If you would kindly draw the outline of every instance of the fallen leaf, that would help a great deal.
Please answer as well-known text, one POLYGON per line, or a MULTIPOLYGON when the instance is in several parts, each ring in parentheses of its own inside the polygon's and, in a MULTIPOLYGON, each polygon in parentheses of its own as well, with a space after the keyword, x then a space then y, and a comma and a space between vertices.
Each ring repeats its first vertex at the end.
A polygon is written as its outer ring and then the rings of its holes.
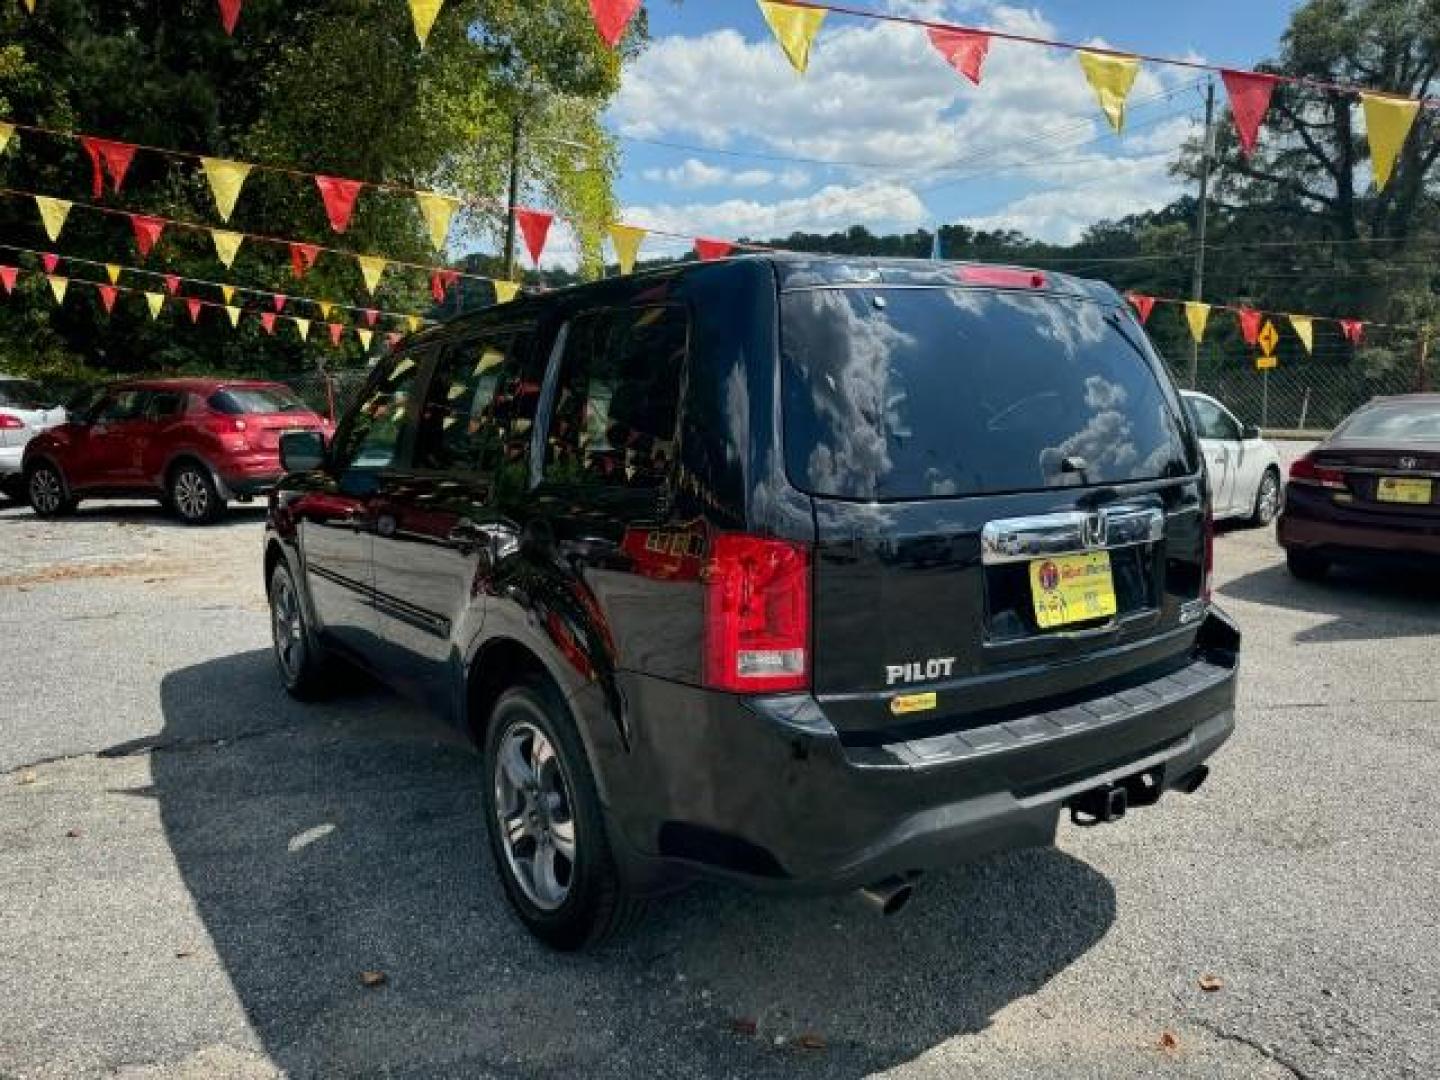
POLYGON ((1213 993, 1221 989, 1224 985, 1223 979, 1213 974, 1207 974, 1200 977, 1198 981, 1199 988, 1204 992, 1209 993, 1213 993))
POLYGON ((26 785, 35 784, 37 777, 33 771, 28 771, 20 774, 17 780, 17 784, 22 785, 26 785))
POLYGON ((826 1041, 823 1036, 812 1032, 802 1034, 798 1039, 797 1043, 802 1049, 814 1051, 823 1050, 826 1048, 826 1041))
POLYGON ((746 1017, 744 1018, 735 1018, 731 1020, 731 1029, 734 1033, 748 1037, 752 1037, 756 1035, 758 1027, 756 1019, 746 1017))
POLYGON ((370 988, 376 988, 384 985, 387 981, 387 976, 384 972, 378 971, 369 970, 360 972, 360 980, 363 986, 370 988))
POLYGON ((1179 1038, 1166 1029, 1161 1035, 1159 1039, 1159 1048, 1166 1051, 1176 1051, 1179 1047, 1179 1038))
POLYGON ((189 958, 194 954, 188 950, 175 951, 175 957, 180 959, 189 958))
POLYGON ((79 838, 81 835, 81 831, 76 828, 72 828, 66 831, 65 836, 68 838, 79 838))

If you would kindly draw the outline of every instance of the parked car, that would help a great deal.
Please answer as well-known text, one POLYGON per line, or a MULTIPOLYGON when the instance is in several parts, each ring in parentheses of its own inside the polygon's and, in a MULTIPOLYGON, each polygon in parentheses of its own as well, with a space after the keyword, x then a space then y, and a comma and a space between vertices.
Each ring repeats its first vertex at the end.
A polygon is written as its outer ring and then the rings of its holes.
POLYGON ((245 501, 271 488, 281 474, 278 444, 281 433, 295 430, 325 432, 330 426, 282 385, 260 381, 189 378, 126 381, 98 391, 88 409, 31 441, 22 459, 26 490, 32 509, 43 517, 71 512, 81 499, 156 496, 186 522, 197 524, 218 520, 230 499, 245 501))
POLYGON ((1230 410, 1213 397, 1193 391, 1182 391, 1181 396, 1190 414, 1201 443, 1210 480, 1214 519, 1243 519, 1256 526, 1268 526, 1278 514, 1282 493, 1281 464, 1277 449, 1262 437, 1257 426, 1241 423, 1230 410))
POLYGON ((25 446, 38 434, 65 422, 66 411, 54 403, 40 385, 34 381, 0 373, 0 493, 15 499, 22 498, 24 489, 22 463, 25 446))
POLYGON ((1295 576, 1309 580, 1322 578, 1335 562, 1378 556, 1440 560, 1440 393, 1376 398, 1343 421, 1329 437, 1291 466, 1284 507, 1277 528, 1277 538, 1286 551, 1288 567, 1295 576))
POLYGON ((1052 844, 1062 809, 1083 825, 1114 820, 1170 790, 1194 791, 1232 728, 1239 632, 1210 601, 1212 534, 1200 448, 1165 369, 1124 301, 1107 285, 1005 267, 773 256, 680 266, 525 298, 419 334, 380 362, 329 444, 317 432, 283 437, 287 476, 270 496, 265 566, 279 676, 297 698, 323 693, 329 658, 352 658, 471 731, 483 749, 483 809, 496 865, 511 905, 531 931, 555 947, 575 948, 615 931, 648 899, 695 875, 718 875, 768 888, 815 892, 860 890, 884 912, 903 906, 921 872, 1006 847, 1052 844))

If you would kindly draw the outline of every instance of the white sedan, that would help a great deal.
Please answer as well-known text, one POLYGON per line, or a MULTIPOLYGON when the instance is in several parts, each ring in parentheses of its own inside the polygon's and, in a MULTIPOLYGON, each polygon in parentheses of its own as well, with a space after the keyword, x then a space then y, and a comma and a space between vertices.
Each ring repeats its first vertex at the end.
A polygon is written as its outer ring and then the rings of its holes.
POLYGON ((21 461, 26 443, 38 433, 66 422, 66 411, 58 406, 45 403, 42 389, 34 382, 0 373, 0 492, 19 498, 21 461))
POLYGON ((1223 404, 1205 394, 1182 390, 1182 396, 1199 436, 1209 477, 1215 519, 1246 519, 1258 526, 1268 525, 1278 513, 1283 488, 1280 460, 1276 447, 1260 437, 1259 428, 1241 423, 1223 404))

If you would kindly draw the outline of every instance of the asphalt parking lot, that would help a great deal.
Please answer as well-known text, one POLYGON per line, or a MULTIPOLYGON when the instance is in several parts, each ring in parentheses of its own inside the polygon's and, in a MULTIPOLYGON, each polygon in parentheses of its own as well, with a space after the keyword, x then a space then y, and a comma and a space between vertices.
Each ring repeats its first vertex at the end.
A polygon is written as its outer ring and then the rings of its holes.
POLYGON ((358 679, 336 702, 304 708, 287 700, 272 672, 259 564, 260 511, 242 508, 215 529, 190 530, 140 503, 85 506, 75 519, 45 523, 14 507, 0 514, 0 1077, 528 1076, 1429 1077, 1440 1075, 1440 785, 1439 583, 1403 574, 1350 573, 1318 586, 1290 580, 1269 531, 1229 530, 1218 541, 1218 596, 1247 634, 1238 730, 1204 789, 1095 831, 1063 826, 1058 849, 1016 853, 931 877, 903 916, 882 921, 851 898, 778 901, 719 886, 697 887, 659 907, 635 935, 600 953, 558 957, 532 942, 508 914, 483 844, 475 753, 403 700, 358 679), (362 986, 361 972, 383 972, 383 986, 362 986))

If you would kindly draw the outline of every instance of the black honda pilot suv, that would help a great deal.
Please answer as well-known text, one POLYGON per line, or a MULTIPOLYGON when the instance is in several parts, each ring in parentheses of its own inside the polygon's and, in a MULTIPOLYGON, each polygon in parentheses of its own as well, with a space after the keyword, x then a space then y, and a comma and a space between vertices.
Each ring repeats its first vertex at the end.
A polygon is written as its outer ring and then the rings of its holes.
POLYGON ((299 698, 321 692, 332 659, 355 661, 470 731, 483 750, 483 809, 497 869, 517 914, 540 939, 563 949, 598 941, 633 920, 645 901, 703 873, 799 892, 860 890, 886 912, 904 905, 921 873, 999 849, 1052 843, 1062 809, 1081 825, 1107 821, 1203 782, 1207 759, 1232 732, 1239 632, 1210 601, 1212 530, 1200 450, 1165 368, 1130 309, 1110 287, 1046 272, 982 265, 772 255, 673 267, 534 296, 459 318, 406 340, 379 364, 327 446, 318 432, 285 435, 286 478, 271 497, 264 558, 277 661, 285 686, 299 698))

